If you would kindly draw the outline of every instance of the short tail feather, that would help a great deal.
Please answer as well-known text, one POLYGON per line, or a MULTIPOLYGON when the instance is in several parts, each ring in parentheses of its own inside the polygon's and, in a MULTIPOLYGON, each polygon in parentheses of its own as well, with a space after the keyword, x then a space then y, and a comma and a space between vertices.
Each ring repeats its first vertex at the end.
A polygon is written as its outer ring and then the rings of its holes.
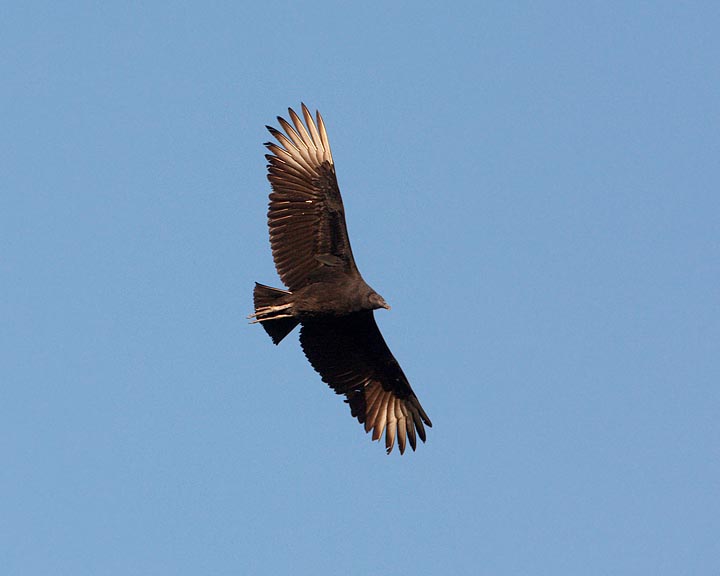
MULTIPOLYGON (((291 294, 291 292, 270 287, 256 282, 253 293, 254 299, 254 305, 256 313, 259 309, 279 304, 281 299, 291 294)), ((270 318, 259 321, 263 327, 276 345, 296 327, 299 322, 294 318, 283 317, 275 319, 270 318)))

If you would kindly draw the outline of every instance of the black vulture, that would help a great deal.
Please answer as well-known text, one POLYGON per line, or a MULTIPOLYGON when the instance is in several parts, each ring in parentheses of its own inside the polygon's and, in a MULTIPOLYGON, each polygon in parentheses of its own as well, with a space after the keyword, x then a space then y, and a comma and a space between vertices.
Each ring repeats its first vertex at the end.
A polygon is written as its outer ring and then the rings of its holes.
POLYGON ((288 291, 256 283, 254 290, 254 313, 248 317, 260 323, 276 345, 299 323, 301 346, 311 365, 337 394, 344 394, 353 414, 376 441, 385 433, 386 452, 390 453, 397 437, 400 453, 404 453, 407 439, 415 451, 417 435, 424 442, 426 438, 424 425, 432 426, 401 368, 386 344, 375 322, 373 310, 391 307, 364 281, 355 264, 347 232, 344 210, 324 122, 318 111, 315 123, 307 107, 301 104, 305 125, 293 109, 288 109, 292 124, 280 117, 276 118, 285 132, 266 126, 278 143, 267 142, 268 177, 272 188, 269 198, 268 221, 272 254, 278 274, 288 291))

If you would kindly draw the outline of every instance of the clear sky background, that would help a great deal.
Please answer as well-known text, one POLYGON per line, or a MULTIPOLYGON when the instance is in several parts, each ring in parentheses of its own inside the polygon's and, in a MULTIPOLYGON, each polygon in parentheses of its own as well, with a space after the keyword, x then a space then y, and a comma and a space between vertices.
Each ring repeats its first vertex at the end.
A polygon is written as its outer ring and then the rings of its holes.
POLYGON ((418 574, 497 575, 718 575, 720 568, 720 7, 717 2, 271 2, 157 3, 14 2, 0 10, 0 565, 5 576, 66 575, 418 574), (376 313, 379 325, 435 425, 415 453, 385 455, 305 361, 295 333, 276 348, 261 328, 247 325, 253 281, 280 286, 270 255, 266 224, 265 126, 302 101, 323 113, 329 131, 356 259, 365 278, 393 307, 376 313))

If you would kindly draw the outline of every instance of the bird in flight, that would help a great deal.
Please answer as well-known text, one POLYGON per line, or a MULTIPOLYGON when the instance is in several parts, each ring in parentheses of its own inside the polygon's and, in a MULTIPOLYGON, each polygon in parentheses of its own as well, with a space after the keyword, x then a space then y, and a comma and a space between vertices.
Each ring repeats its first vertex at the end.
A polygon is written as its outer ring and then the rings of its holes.
POLYGON ((426 441, 425 425, 432 425, 401 368, 382 337, 374 318, 374 310, 381 308, 390 309, 386 301, 364 281, 354 261, 346 226, 344 209, 325 126, 320 113, 316 112, 316 123, 306 106, 301 104, 305 124, 294 110, 287 109, 292 124, 281 117, 276 118, 285 133, 267 125, 268 130, 277 141, 267 143, 268 176, 272 189, 269 198, 268 220, 271 248, 276 269, 287 290, 256 283, 254 290, 254 313, 249 316, 253 323, 260 323, 276 345, 300 323, 300 344, 308 360, 321 377, 336 393, 344 395, 352 413, 376 441, 385 433, 386 452, 390 454, 397 438, 400 454, 404 453, 407 441, 415 451, 417 436, 426 441))

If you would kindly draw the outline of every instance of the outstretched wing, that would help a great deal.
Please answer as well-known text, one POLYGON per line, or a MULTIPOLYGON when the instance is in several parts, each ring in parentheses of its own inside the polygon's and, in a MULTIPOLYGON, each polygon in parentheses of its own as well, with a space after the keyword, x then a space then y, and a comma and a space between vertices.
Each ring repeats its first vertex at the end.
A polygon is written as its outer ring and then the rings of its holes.
POLYGON ((431 427, 431 422, 419 402, 402 370, 387 346, 376 324, 372 311, 361 311, 340 318, 326 319, 303 323, 300 336, 301 345, 309 361, 325 382, 339 394, 345 394, 353 415, 365 426, 366 433, 373 429, 373 440, 379 439, 385 430, 386 450, 390 454, 397 436, 401 455, 405 450, 407 438, 413 450, 416 450, 416 433, 424 443, 426 437, 424 425, 431 427))
POLYGON ((265 143, 271 154, 266 155, 268 162, 268 178, 272 186, 268 215, 272 253, 276 268, 284 284, 293 292, 326 273, 357 274, 346 227, 343 204, 337 182, 334 165, 323 120, 318 111, 316 125, 307 107, 302 103, 302 111, 307 127, 292 109, 288 110, 293 126, 283 118, 277 117, 286 134, 271 127, 267 127, 278 143, 265 143))

